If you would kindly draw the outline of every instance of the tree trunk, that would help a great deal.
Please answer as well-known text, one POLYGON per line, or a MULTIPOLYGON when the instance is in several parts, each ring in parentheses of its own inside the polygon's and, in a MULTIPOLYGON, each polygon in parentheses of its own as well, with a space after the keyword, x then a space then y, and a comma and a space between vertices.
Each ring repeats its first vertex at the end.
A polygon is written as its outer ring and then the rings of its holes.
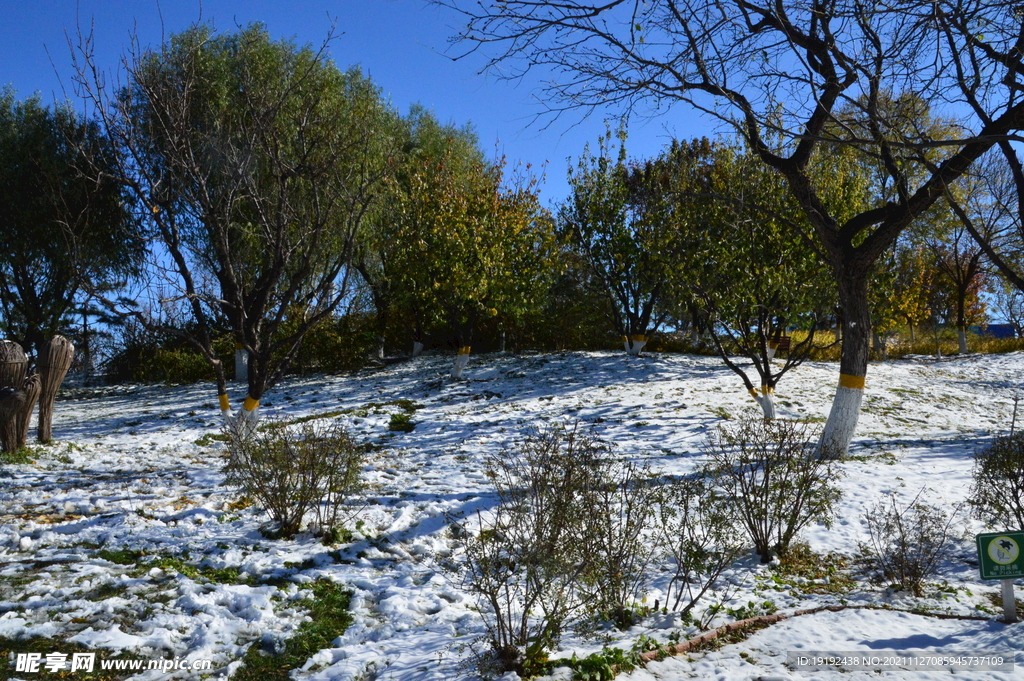
POLYGON ((419 357, 422 353, 424 348, 424 344, 418 340, 413 342, 412 357, 419 357))
POLYGON ((234 360, 235 372, 235 382, 248 383, 248 353, 240 343, 236 343, 236 347, 234 360))
POLYGON ((471 350, 470 344, 475 325, 479 315, 475 311, 471 311, 467 314, 465 323, 454 322, 453 326, 457 329, 456 342, 459 347, 451 375, 453 379, 461 379, 464 370, 468 362, 471 350))
POLYGON ((915 325, 909 324, 909 328, 910 342, 915 344, 916 340, 916 336, 915 325))
POLYGON ((452 379, 461 379, 464 370, 468 362, 471 350, 470 346, 465 346, 459 348, 452 371, 452 379))
POLYGON ((855 432, 861 406, 869 356, 871 335, 870 318, 867 290, 867 267, 862 268, 846 266, 838 278, 840 303, 843 311, 842 346, 839 383, 828 419, 824 427, 819 445, 819 455, 825 458, 838 458, 846 454, 855 432))
POLYGON ((226 377, 223 366, 219 360, 212 362, 216 375, 219 405, 226 425, 239 437, 248 437, 254 432, 258 422, 260 400, 267 384, 267 368, 266 357, 257 352, 244 351, 247 357, 246 368, 247 394, 242 406, 235 414, 231 414, 231 407, 226 388, 226 377))
POLYGON ((763 387, 760 396, 755 389, 750 391, 754 398, 762 409, 764 420, 775 420, 777 417, 774 398, 774 390, 771 388, 763 387))
POLYGON ((251 435, 254 431, 259 418, 259 410, 260 400, 247 395, 243 403, 242 408, 235 417, 236 427, 245 435, 251 435))
POLYGON ((647 342, 646 336, 638 334, 630 337, 623 336, 623 342, 626 353, 632 356, 638 356, 647 342))
POLYGON ((883 360, 887 360, 887 340, 883 335, 873 332, 872 337, 873 348, 876 354, 883 360))
POLYGON ((83 377, 83 385, 88 388, 91 384, 92 370, 92 357, 90 337, 90 332, 88 326, 88 317, 85 307, 83 307, 82 318, 82 344, 81 353, 83 377))
POLYGON ((968 348, 967 343, 966 332, 965 327, 961 326, 957 327, 957 332, 959 347, 959 353, 962 355, 968 354, 968 348))

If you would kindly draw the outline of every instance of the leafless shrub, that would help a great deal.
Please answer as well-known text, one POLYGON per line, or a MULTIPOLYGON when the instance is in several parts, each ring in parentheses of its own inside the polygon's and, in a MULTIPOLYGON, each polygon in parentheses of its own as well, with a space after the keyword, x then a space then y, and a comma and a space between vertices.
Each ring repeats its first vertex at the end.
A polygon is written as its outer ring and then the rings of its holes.
POLYGON ((894 494, 887 501, 879 502, 865 514, 871 545, 861 545, 862 559, 887 581, 911 592, 916 596, 922 596, 924 583, 934 573, 938 563, 949 552, 952 524, 959 510, 959 505, 948 515, 942 508, 924 503, 921 498, 924 493, 923 488, 907 506, 900 506, 894 494))
POLYGON ((658 491, 652 484, 652 475, 648 465, 629 462, 617 463, 607 461, 600 467, 598 483, 593 490, 589 505, 592 510, 588 528, 593 535, 595 549, 588 578, 596 595, 594 610, 599 618, 609 620, 622 629, 632 626, 646 610, 638 605, 648 582, 649 564, 658 550, 650 531, 655 514, 658 491))
POLYGON ((467 555, 465 587, 479 598, 491 652, 488 663, 492 671, 515 671, 524 677, 536 672, 569 623, 584 613, 593 598, 585 586, 597 548, 594 533, 587 528, 594 517, 590 504, 601 481, 603 446, 575 429, 555 428, 528 437, 489 460, 488 472, 500 500, 492 523, 464 541, 467 555))
POLYGON ((663 488, 657 512, 658 539, 675 569, 666 591, 666 606, 685 617, 691 612, 700 599, 712 589, 723 571, 733 563, 742 550, 742 541, 726 500, 717 493, 710 479, 702 475, 673 480, 663 488))
POLYGON ((831 510, 842 493, 833 483, 841 473, 835 461, 815 455, 817 437, 805 425, 792 421, 755 419, 723 425, 709 435, 701 447, 708 460, 701 472, 712 478, 740 524, 745 527, 763 563, 770 562, 773 555, 783 555, 800 530, 813 520, 831 524, 831 510))
POLYGON ((307 515, 313 512, 318 531, 329 537, 337 534, 343 521, 342 507, 346 498, 359 490, 359 474, 363 464, 363 450, 340 425, 322 427, 307 423, 296 430, 271 421, 261 428, 247 433, 227 429, 231 460, 226 470, 227 482, 264 507, 278 526, 278 534, 285 537, 295 536, 307 515))

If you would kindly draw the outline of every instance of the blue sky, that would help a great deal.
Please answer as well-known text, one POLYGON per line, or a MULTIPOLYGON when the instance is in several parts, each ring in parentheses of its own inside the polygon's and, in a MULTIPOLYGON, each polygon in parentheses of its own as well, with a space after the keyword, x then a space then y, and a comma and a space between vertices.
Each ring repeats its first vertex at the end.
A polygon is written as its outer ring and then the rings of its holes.
MULTIPOLYGON (((531 120, 543 109, 536 101, 538 81, 513 84, 478 73, 484 61, 476 54, 458 62, 447 56, 449 37, 455 33, 459 18, 451 12, 427 5, 421 0, 349 0, 288 2, 224 0, 135 0, 0 0, 0 86, 13 85, 20 99, 38 91, 47 102, 73 95, 71 56, 66 35, 74 39, 80 24, 85 32, 94 27, 98 61, 103 69, 114 70, 134 31, 143 46, 160 44, 162 37, 179 31, 200 20, 211 21, 220 32, 256 21, 264 22, 273 36, 320 45, 334 21, 341 36, 329 48, 336 63, 343 68, 359 63, 400 111, 406 112, 411 104, 420 103, 433 110, 440 120, 474 124, 486 151, 504 153, 510 162, 532 163, 535 169, 547 163, 543 197, 548 201, 562 199, 567 192, 566 176, 567 158, 578 156, 586 142, 595 140, 604 128, 604 117, 616 117, 617 111, 598 112, 585 122, 566 116, 545 128, 531 120)), ((632 123, 628 148, 632 157, 657 154, 673 134, 680 137, 711 135, 712 127, 681 106, 655 121, 632 123)))

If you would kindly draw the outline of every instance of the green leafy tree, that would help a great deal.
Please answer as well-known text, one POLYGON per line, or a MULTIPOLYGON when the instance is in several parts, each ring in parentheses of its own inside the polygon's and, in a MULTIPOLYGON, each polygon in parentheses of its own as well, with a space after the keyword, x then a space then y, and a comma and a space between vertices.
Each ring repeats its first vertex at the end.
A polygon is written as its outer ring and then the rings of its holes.
POLYGON ((454 373, 457 378, 467 362, 474 328, 482 319, 519 316, 544 293, 542 273, 552 239, 551 223, 531 184, 503 188, 501 167, 477 167, 478 181, 464 185, 446 172, 444 158, 433 164, 427 164, 417 174, 411 188, 407 216, 420 230, 411 242, 409 270, 422 278, 416 292, 430 297, 430 302, 420 299, 421 308, 433 304, 439 317, 454 334, 455 343, 460 353, 454 373))
POLYGON ((401 148, 394 160, 394 170, 375 210, 359 235, 355 265, 370 291, 375 311, 379 356, 383 357, 385 337, 396 316, 401 318, 401 326, 412 332, 414 356, 422 350, 426 330, 437 323, 439 314, 431 282, 427 281, 417 257, 419 244, 411 242, 421 228, 421 214, 408 210, 410 198, 425 169, 444 158, 444 172, 461 177, 460 182, 471 182, 472 173, 486 167, 485 159, 478 145, 478 140, 471 126, 458 127, 439 123, 431 112, 419 106, 414 106, 407 117, 396 121, 401 148))
POLYGON ((120 186, 110 178, 114 166, 113 149, 95 122, 87 120, 67 106, 44 107, 37 96, 18 102, 10 88, 0 92, 0 307, 5 335, 38 353, 44 343, 58 333, 72 335, 73 314, 83 309, 83 286, 108 287, 138 271, 144 251, 126 211, 120 186), (104 171, 92 179, 86 172, 92 167, 104 171))
MULTIPOLYGON (((815 346, 816 332, 829 324, 836 299, 829 286, 828 266, 800 233, 809 229, 798 207, 780 188, 784 178, 762 165, 738 147, 720 143, 713 145, 696 183, 692 173, 670 172, 669 177, 684 178, 671 193, 680 213, 693 216, 681 224, 678 273, 683 274, 694 304, 723 361, 739 377, 768 420, 776 417, 774 390, 784 375, 805 361, 815 346), (734 352, 750 360, 755 379, 733 357, 734 352), (789 330, 803 330, 803 337, 790 343, 789 330)), ((673 156, 685 147, 673 144, 660 161, 674 166, 673 156)))
POLYGON ((538 304, 547 287, 549 254, 555 248, 551 220, 539 202, 534 180, 528 177, 504 178, 504 160, 490 164, 479 150, 471 130, 438 125, 428 113, 415 109, 410 119, 410 139, 404 163, 394 177, 387 201, 388 213, 376 237, 386 244, 388 275, 387 285, 394 304, 408 320, 419 343, 423 329, 434 323, 448 329, 458 350, 453 376, 460 377, 469 356, 474 330, 481 321, 490 319, 514 321, 538 304))
POLYGON ((928 322, 932 315, 930 292, 933 286, 934 270, 927 257, 927 251, 923 245, 907 244, 898 244, 893 254, 890 270, 894 275, 894 281, 887 301, 896 317, 903 323, 907 325, 911 342, 916 341, 916 329, 928 322))
MULTIPOLYGON (((569 176, 571 195, 558 212, 559 230, 589 268, 589 280, 599 287, 607 298, 613 324, 629 354, 640 354, 649 336, 664 320, 667 311, 662 304, 670 295, 673 262, 671 253, 675 246, 678 215, 673 216, 665 193, 663 167, 655 164, 627 163, 624 128, 599 137, 596 155, 588 147, 569 176), (615 139, 619 142, 617 153, 612 150, 615 139)), ((692 159, 700 156, 701 150, 693 149, 692 159)))
MULTIPOLYGON (((225 370, 213 346, 218 329, 225 328, 249 355, 247 397, 238 415, 251 423, 256 417, 260 398, 286 372, 306 333, 346 300, 354 235, 371 207, 386 171, 391 144, 389 113, 374 85, 355 68, 343 73, 326 56, 326 43, 318 50, 272 39, 258 23, 233 33, 216 35, 206 26, 197 26, 174 36, 157 48, 135 52, 126 58, 127 85, 111 96, 96 68, 88 39, 83 39, 78 56, 80 90, 96 107, 105 131, 119 151, 116 173, 156 246, 147 289, 159 291, 154 311, 184 310, 195 322, 186 328, 167 329, 183 338, 214 367, 223 414, 231 422, 225 370), (294 310, 303 311, 296 324, 294 310)), ((154 328, 160 327, 159 316, 107 300, 109 307, 154 328)))

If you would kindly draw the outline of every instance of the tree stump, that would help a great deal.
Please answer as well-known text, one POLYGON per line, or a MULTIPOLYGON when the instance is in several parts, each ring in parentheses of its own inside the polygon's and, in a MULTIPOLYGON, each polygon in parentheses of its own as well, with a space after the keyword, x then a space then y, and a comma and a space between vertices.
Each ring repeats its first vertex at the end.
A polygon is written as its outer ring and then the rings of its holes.
POLYGON ((5 453, 14 453, 18 448, 18 415, 23 409, 27 401, 25 392, 11 387, 0 388, 0 445, 5 453))
POLYGON ((39 401, 38 440, 43 443, 51 442, 52 438, 52 418, 54 404, 57 392, 71 365, 74 354, 74 345, 64 337, 57 335, 44 345, 37 360, 41 374, 41 390, 39 401))
POLYGON ((17 413, 15 417, 17 433, 17 449, 26 446, 31 416, 41 392, 41 380, 39 374, 34 374, 25 380, 21 391, 25 393, 25 403, 21 411, 17 413))

